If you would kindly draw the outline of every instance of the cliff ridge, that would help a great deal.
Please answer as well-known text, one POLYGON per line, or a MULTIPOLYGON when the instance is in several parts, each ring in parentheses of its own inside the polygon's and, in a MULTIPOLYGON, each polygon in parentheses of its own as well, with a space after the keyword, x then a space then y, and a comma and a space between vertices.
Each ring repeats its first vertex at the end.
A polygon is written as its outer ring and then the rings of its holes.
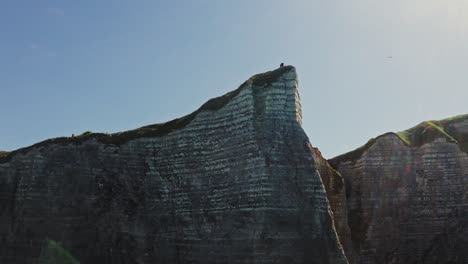
POLYGON ((51 139, 4 155, 0 163, 0 263, 34 263, 42 254, 46 241, 54 241, 83 263, 348 263, 335 230, 332 212, 311 145, 301 126, 302 116, 295 67, 287 66, 251 78, 235 90, 223 96, 210 100, 192 114, 168 122, 114 134, 86 133, 80 136, 51 139))

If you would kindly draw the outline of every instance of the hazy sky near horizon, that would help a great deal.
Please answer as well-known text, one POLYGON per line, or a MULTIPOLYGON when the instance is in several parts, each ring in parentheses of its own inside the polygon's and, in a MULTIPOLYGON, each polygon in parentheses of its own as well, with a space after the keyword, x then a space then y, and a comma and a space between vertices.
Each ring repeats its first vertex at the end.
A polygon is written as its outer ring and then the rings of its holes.
POLYGON ((357 148, 373 137, 386 132, 403 130, 425 120, 442 118, 467 113, 468 81, 468 2, 463 0, 403 0, 381 1, 370 0, 334 1, 311 0, 297 1, 248 0, 236 1, 202 0, 196 1, 82 0, 78 1, 64 0, 3 0, 0 7, 0 150, 10 150, 27 146, 48 138, 81 133, 88 130, 96 132, 116 132, 170 120, 192 112, 207 100, 236 88, 251 75, 277 68, 280 62, 294 65, 298 71, 303 110, 303 126, 311 141, 328 158, 357 148))

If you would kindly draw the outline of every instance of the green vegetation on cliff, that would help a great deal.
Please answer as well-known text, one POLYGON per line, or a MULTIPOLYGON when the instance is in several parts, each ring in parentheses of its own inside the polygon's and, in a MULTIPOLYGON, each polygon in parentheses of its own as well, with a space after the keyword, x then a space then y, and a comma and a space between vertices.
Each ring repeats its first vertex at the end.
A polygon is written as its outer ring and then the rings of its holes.
POLYGON ((3 158, 7 157, 8 156, 10 152, 2 151, 0 151, 0 159, 3 158))
POLYGON ((294 66, 284 66, 271 71, 254 75, 242 84, 235 90, 218 97, 209 100, 201 106, 198 110, 187 115, 164 123, 154 124, 123 132, 111 134, 103 133, 93 133, 89 131, 74 137, 61 137, 46 140, 31 146, 14 151, 0 153, 0 163, 7 162, 17 153, 23 153, 28 151, 34 147, 52 144, 80 144, 86 140, 95 139, 100 142, 106 144, 113 144, 120 145, 137 138, 148 137, 159 137, 182 128, 189 124, 200 111, 215 111, 220 109, 241 92, 247 85, 252 85, 256 88, 261 88, 269 85, 290 70, 294 70, 294 66))
POLYGON ((52 240, 47 240, 46 244, 43 249, 39 258, 38 263, 39 264, 79 264, 79 261, 74 258, 71 254, 58 243, 52 240))
POLYGON ((434 140, 435 138, 444 137, 448 140, 452 142, 458 142, 451 135, 446 132, 443 124, 439 121, 425 121, 410 129, 398 132, 396 134, 402 141, 404 143, 409 146, 419 146, 427 142, 434 140))
POLYGON ((468 127, 462 132, 456 125, 468 120, 468 114, 466 115, 461 115, 441 120, 434 120, 422 122, 416 126, 406 130, 395 133, 391 132, 386 133, 375 138, 370 139, 365 145, 347 153, 338 156, 329 160, 330 164, 334 167, 340 162, 347 161, 355 161, 359 159, 363 153, 369 149, 378 139, 391 135, 396 136, 408 147, 419 147, 427 143, 429 143, 439 138, 443 138, 448 142, 458 144, 461 150, 468 153, 468 127))
POLYGON ((398 132, 396 134, 405 145, 412 147, 418 147, 422 145, 433 141, 438 138, 445 138, 448 142, 452 142, 458 144, 463 151, 468 153, 468 135, 465 130, 463 133, 456 128, 456 124, 460 123, 464 121, 468 120, 468 115, 461 115, 441 120, 437 120, 425 121, 410 129, 398 132))

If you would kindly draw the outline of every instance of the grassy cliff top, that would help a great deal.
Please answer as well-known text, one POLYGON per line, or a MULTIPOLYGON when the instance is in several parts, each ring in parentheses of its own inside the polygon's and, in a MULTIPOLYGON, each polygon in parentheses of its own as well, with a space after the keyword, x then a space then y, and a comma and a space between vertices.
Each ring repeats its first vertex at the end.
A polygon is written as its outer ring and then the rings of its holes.
POLYGON ((357 149, 328 160, 336 168, 337 163, 348 161, 355 161, 360 158, 362 154, 374 144, 379 139, 390 135, 397 136, 407 147, 419 147, 436 139, 441 138, 445 139, 448 142, 458 144, 461 150, 468 153, 468 133, 459 131, 456 127, 457 124, 468 120, 468 114, 453 117, 441 120, 432 120, 423 122, 409 129, 395 133, 393 132, 386 133, 370 140, 363 146, 357 149))
POLYGON ((254 75, 242 84, 236 89, 221 96, 211 99, 206 102, 198 109, 190 114, 164 123, 154 124, 135 129, 117 133, 110 134, 104 133, 95 133, 88 131, 80 135, 73 137, 62 137, 49 139, 25 148, 20 149, 10 152, 0 152, 0 163, 8 162, 16 153, 24 153, 35 147, 53 144, 80 144, 85 141, 91 139, 95 139, 104 144, 114 144, 118 145, 123 144, 131 140, 144 137, 160 137, 184 127, 190 123, 200 111, 215 111, 221 108, 236 96, 246 87, 250 85, 257 87, 262 87, 267 86, 289 71, 296 69, 292 66, 284 66, 271 71, 254 75))

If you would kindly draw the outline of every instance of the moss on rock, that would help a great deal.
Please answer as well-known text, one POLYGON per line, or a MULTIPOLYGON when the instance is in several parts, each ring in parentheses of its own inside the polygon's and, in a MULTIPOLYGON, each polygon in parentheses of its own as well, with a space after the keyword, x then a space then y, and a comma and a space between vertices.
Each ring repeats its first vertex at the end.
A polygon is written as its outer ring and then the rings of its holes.
POLYGON ((47 240, 45 245, 43 249, 42 250, 41 254, 37 263, 40 264, 79 264, 79 261, 72 256, 70 252, 69 252, 64 248, 63 248, 61 244, 55 241, 51 240, 47 240))

